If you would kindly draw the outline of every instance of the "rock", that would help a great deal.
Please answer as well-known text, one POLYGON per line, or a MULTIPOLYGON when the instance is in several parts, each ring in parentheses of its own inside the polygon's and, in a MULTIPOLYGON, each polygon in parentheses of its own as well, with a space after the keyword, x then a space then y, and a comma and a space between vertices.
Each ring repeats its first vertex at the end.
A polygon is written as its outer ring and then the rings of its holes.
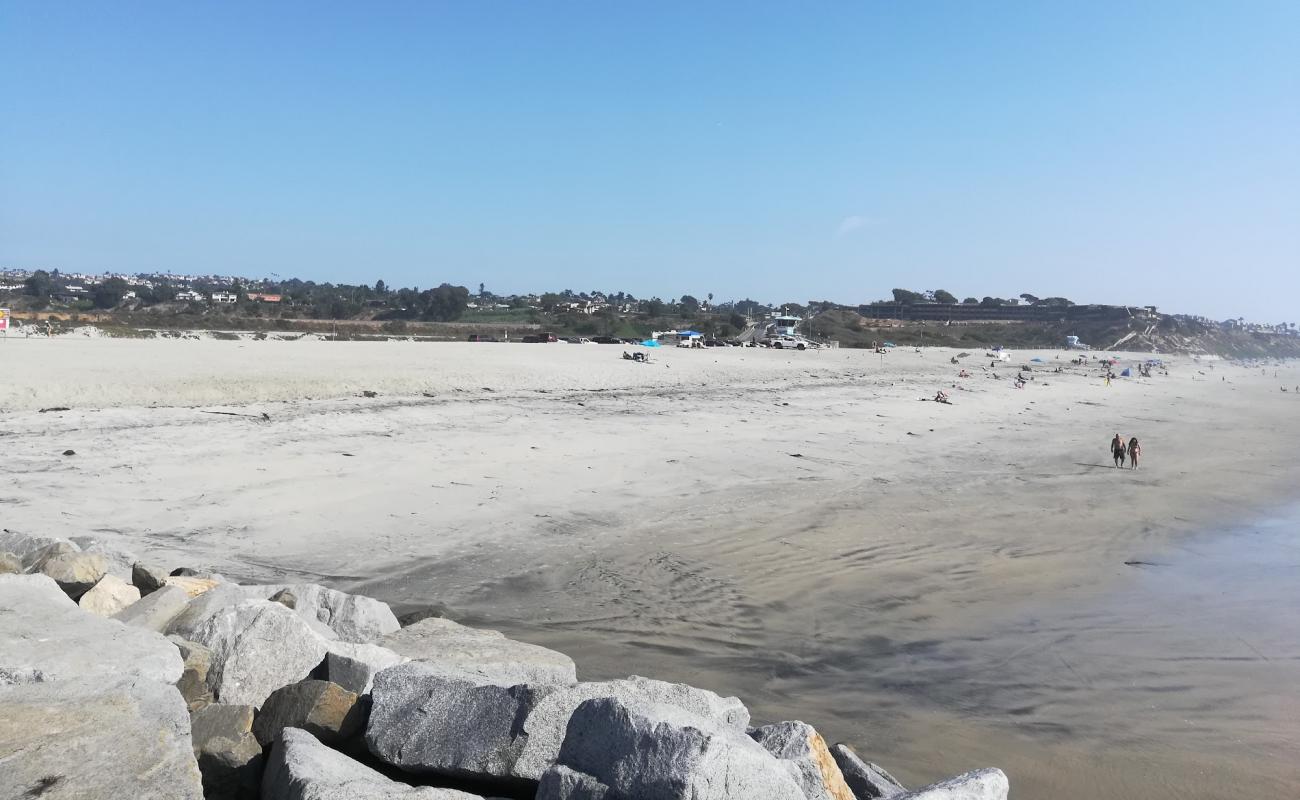
POLYGON ((898 800, 1006 800, 1009 793, 1009 782, 1005 774, 999 769, 990 768, 972 771, 944 781, 919 789, 913 792, 897 796, 898 800))
POLYGON ((446 673, 431 665, 415 661, 381 671, 374 679, 371 710, 366 733, 367 746, 380 760, 404 769, 459 777, 485 777, 508 778, 527 741, 521 724, 538 699, 554 687, 481 683, 460 673, 446 673))
POLYGON ((328 680, 358 695, 370 694, 374 676, 381 670, 410 660, 382 646, 371 644, 358 644, 340 641, 327 644, 329 650, 326 660, 326 676, 328 680))
POLYGON ((798 721, 788 721, 761 727, 748 732, 751 737, 779 760, 789 763, 794 769, 796 779, 808 800, 856 800, 854 795, 841 773, 824 740, 811 725, 798 721))
POLYGON ((546 771, 540 780, 535 800, 606 800, 609 796, 609 788, 590 776, 560 765, 555 765, 546 771))
POLYGON ((556 761, 572 714, 581 703, 593 698, 610 697, 633 702, 670 705, 695 714, 744 734, 750 718, 749 712, 736 697, 723 698, 713 692, 681 684, 670 683, 633 676, 623 680, 579 683, 569 687, 560 687, 538 698, 522 725, 525 744, 510 773, 517 777, 536 780, 556 761))
MULTIPOLYGON (((164 585, 176 586, 185 590, 190 597, 196 597, 210 591, 221 584, 222 582, 210 577, 169 576, 164 579, 164 585)), ((243 595, 239 592, 238 596, 242 599, 243 595)))
POLYGON ((218 702, 260 706, 274 690, 303 679, 322 662, 327 651, 326 641, 293 612, 281 605, 262 600, 246 600, 236 605, 222 607, 189 638, 211 649, 213 655, 209 683, 218 702))
POLYGON ((367 739, 372 751, 382 760, 404 768, 433 771, 444 775, 490 779, 519 779, 537 781, 556 760, 572 713, 587 699, 612 696, 632 702, 674 706, 743 735, 750 714, 736 698, 722 698, 709 691, 637 677, 622 680, 561 685, 549 684, 527 685, 499 683, 459 671, 447 672, 432 664, 413 662, 381 672, 375 680, 367 739))
POLYGON ((105 617, 110 617, 123 610, 140 599, 139 590, 112 574, 106 574, 89 590, 80 597, 77 604, 84 610, 105 617))
POLYGON ((192 599, 167 628, 167 633, 176 635, 189 640, 193 640, 193 635, 214 615, 224 608, 236 605, 244 601, 244 595, 236 585, 214 585, 196 595, 191 594, 192 599))
POLYGON ((331 629, 341 641, 359 643, 373 642, 386 635, 398 631, 401 627, 388 605, 369 597, 349 594, 314 584, 293 584, 287 585, 242 586, 249 596, 279 602, 304 617, 321 623, 331 629))
POLYGON ((314 736, 304 731, 290 728, 284 730, 272 748, 262 780, 262 800, 482 800, 477 796, 454 790, 428 787, 413 787, 391 780, 380 773, 322 744, 314 736))
POLYGON ((138 559, 134 554, 100 538, 92 536, 72 536, 71 541, 77 545, 82 552, 97 553, 104 556, 108 563, 108 572, 120 578, 125 582, 131 582, 131 565, 138 559))
POLYGON ((23 566, 21 558, 15 554, 8 552, 0 552, 0 574, 18 574, 23 572, 23 566))
POLYGON ((442 618, 429 618, 381 638, 377 643, 413 660, 434 665, 444 671, 456 671, 504 685, 523 684, 571 684, 576 682, 576 668, 572 659, 561 653, 539 646, 508 639, 497 631, 470 628, 442 618))
POLYGON ((193 749, 202 777, 203 790, 207 800, 256 800, 260 787, 263 751, 252 731, 256 709, 246 705, 209 705, 192 713, 191 722, 193 749))
POLYGON ((186 607, 191 600, 183 588, 172 586, 166 586, 161 589, 150 593, 114 614, 113 618, 125 624, 163 633, 186 607))
POLYGON ((865 762, 847 745, 840 743, 831 747, 831 754, 840 768, 845 781, 858 800, 873 800, 877 798, 891 798, 905 793, 906 789, 886 771, 873 763, 865 762))
POLYGON ((0 551, 9 552, 19 557, 23 562, 25 568, 30 568, 37 556, 38 551, 47 550, 52 545, 63 544, 67 551, 74 552, 80 550, 77 546, 68 540, 55 537, 33 536, 3 528, 0 532, 0 551))
POLYGON ((175 647, 158 634, 85 613, 63 593, 52 579, 43 575, 0 575, 0 680, 0 684, 50 682, 83 677, 113 678, 130 677, 173 685, 182 675, 182 660, 175 647))
POLYGON ((69 541, 63 540, 54 540, 50 543, 30 551, 23 557, 22 561, 25 571, 39 571, 39 567, 44 561, 57 555, 81 552, 79 548, 69 541))
POLYGON ((186 567, 180 567, 172 570, 169 574, 169 576, 180 577, 200 577, 204 575, 204 573, 194 569, 186 567))
POLYGON ((276 690, 269 696, 259 712, 254 728, 257 739, 264 746, 271 744, 284 728, 298 728, 313 734, 325 745, 338 745, 358 734, 365 725, 365 706, 356 694, 328 681, 308 679, 276 690))
POLYGON ((206 646, 171 635, 168 639, 176 646, 183 660, 183 673, 176 686, 186 703, 188 709, 191 713, 214 702, 214 698, 208 678, 211 669, 212 653, 206 646))
MULTIPOLYGON (((202 800, 203 794, 199 771, 191 747, 190 722, 180 697, 173 687, 154 681, 100 674, 52 682, 0 687, 0 798, 174 798, 178 800, 202 800)), ((74 609, 74 613, 104 625, 123 626, 95 618, 74 609)))
POLYGON ((603 797, 613 800, 751 800, 804 800, 804 795, 787 767, 743 733, 670 705, 628 702, 613 698, 598 698, 583 702, 572 715, 556 767, 549 769, 540 785, 575 794, 537 795, 538 800, 571 800, 575 797, 603 797))
POLYGON ((131 583, 140 590, 143 597, 162 588, 168 576, 167 572, 159 568, 152 567, 137 561, 131 567, 131 583))
POLYGON ((107 572, 108 562, 102 555, 77 552, 63 552, 40 559, 33 567, 33 571, 41 573, 53 579, 68 596, 75 600, 94 586, 107 572))

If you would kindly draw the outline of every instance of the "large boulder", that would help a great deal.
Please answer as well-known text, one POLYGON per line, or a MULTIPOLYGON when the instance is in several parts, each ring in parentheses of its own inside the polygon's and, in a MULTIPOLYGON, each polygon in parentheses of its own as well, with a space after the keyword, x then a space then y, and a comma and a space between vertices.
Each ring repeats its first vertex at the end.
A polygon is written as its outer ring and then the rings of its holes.
POLYGON ((422 661, 379 672, 372 691, 372 709, 366 737, 371 749, 381 760, 405 768, 461 777, 536 780, 556 761, 571 717, 577 707, 591 698, 612 697, 645 704, 666 704, 696 714, 709 721, 743 735, 749 719, 748 710, 735 698, 723 698, 706 690, 637 677, 621 680, 564 685, 546 684, 531 685, 495 682, 456 671, 448 673, 422 661))
POLYGON ((105 556, 108 566, 108 572, 129 583, 131 576, 131 566, 137 559, 133 553, 98 536, 70 536, 71 541, 77 545, 82 552, 95 553, 105 556))
POLYGON ((112 573, 105 575, 89 590, 79 597, 78 605, 85 611, 104 617, 112 617, 140 599, 140 591, 112 573))
POLYGON ((839 742, 831 748, 831 753, 840 769, 845 781, 858 800, 874 800, 878 798, 890 798, 906 793, 905 787, 891 775, 876 764, 864 761, 848 746, 839 742))
POLYGON ((596 698, 618 698, 627 701, 672 706, 695 714, 721 726, 743 734, 751 717, 743 703, 735 697, 721 697, 713 692, 685 685, 632 676, 626 679, 597 682, 586 682, 560 687, 538 697, 522 726, 524 746, 512 769, 512 774, 518 777, 536 780, 556 761, 572 714, 585 701, 596 698))
POLYGON ((409 659, 382 646, 371 644, 361 644, 338 641, 327 644, 329 651, 326 661, 326 677, 332 682, 358 695, 365 695, 371 692, 374 676, 382 670, 405 662, 409 659))
POLYGON ((68 596, 75 600, 94 586, 108 571, 108 562, 103 555, 95 553, 69 552, 61 552, 41 559, 32 568, 32 572, 39 572, 53 579, 68 596))
POLYGON ((183 673, 176 685, 191 713, 214 702, 214 697, 209 681, 213 656, 211 650, 204 646, 194 642, 182 639, 177 636, 169 636, 168 640, 176 646, 183 660, 183 673))
POLYGON ((271 693, 261 708, 253 729, 259 743, 264 746, 271 744, 283 729, 292 728, 306 730, 327 745, 340 745, 362 731, 366 720, 366 708, 357 695, 329 681, 309 679, 280 688, 271 693))
POLYGON ((263 752, 252 730, 255 714, 254 707, 243 705, 209 705, 192 713, 191 718, 193 749, 202 777, 204 793, 207 800, 256 800, 259 793, 263 752))
POLYGON ((477 796, 454 790, 428 787, 414 787, 391 780, 380 773, 322 744, 314 736, 304 731, 290 728, 284 730, 274 744, 263 776, 262 787, 262 800, 482 800, 477 796))
POLYGON ((748 732, 751 737, 779 760, 789 764, 807 800, 856 800, 824 740, 811 725, 798 721, 787 721, 761 727, 748 732))
POLYGON ((21 558, 17 555, 13 553, 5 551, 0 551, 0 574, 17 574, 22 573, 24 569, 21 558))
POLYGON ((540 697, 553 689, 549 685, 501 685, 481 682, 458 673, 448 674, 428 664, 412 662, 381 671, 375 678, 366 737, 367 748, 382 761, 404 769, 473 778, 509 778, 527 740, 521 725, 540 697))
POLYGON ((969 772, 906 794, 897 796, 898 800, 1007 800, 1009 792, 1009 782, 1006 775, 1000 769, 988 768, 969 772))
POLYGON ((212 617, 225 608, 239 604, 246 599, 239 587, 232 584, 214 584, 208 589, 196 595, 190 594, 191 600, 167 627, 166 633, 193 641, 194 634, 203 627, 212 617))
POLYGON ((39 567, 43 562, 56 556, 80 552, 79 548, 69 540, 55 539, 44 545, 29 551, 22 557, 24 571, 39 571, 39 567))
POLYGON ((322 662, 327 651, 326 641, 295 613, 281 605, 263 600, 245 600, 236 605, 221 607, 189 639, 210 648, 213 655, 209 681, 218 702, 260 706, 274 690, 303 679, 322 662))
MULTIPOLYGON (((165 798, 179 800, 202 800, 204 795, 191 744, 189 716, 176 689, 156 681, 99 675, 50 682, 0 687, 0 797, 55 800, 81 798, 165 798)), ((104 625, 122 626, 97 619, 104 625)))
POLYGON ((173 685, 182 675, 182 659, 174 646, 158 634, 85 613, 49 577, 42 575, 0 575, 0 684, 48 682, 81 677, 117 678, 133 677, 173 685))
POLYGON ((540 784, 536 800, 569 800, 600 797, 610 800, 806 800, 789 769, 753 740, 732 728, 669 705, 627 702, 614 698, 598 698, 583 702, 571 717, 557 766, 550 768, 540 784))
POLYGON ((349 594, 314 584, 292 584, 288 585, 262 585, 241 587, 251 598, 275 600, 306 618, 320 623, 331 629, 341 641, 359 643, 373 642, 400 629, 397 619, 387 604, 366 596, 349 594))
POLYGON ((427 618, 378 640, 378 644, 408 658, 433 665, 445 672, 457 672, 505 685, 522 684, 571 684, 576 682, 576 667, 572 659, 561 653, 540 646, 512 640, 493 630, 469 628, 443 618, 427 618))
MULTIPOLYGON (((162 583, 169 586, 176 586, 185 590, 190 597, 196 597, 209 591, 225 583, 225 582, 212 577, 200 576, 167 576, 162 583)), ((245 596, 240 593, 240 600, 245 596)))
POLYGON ((166 586, 148 594, 114 614, 113 618, 125 624, 163 633, 187 606, 191 599, 181 587, 166 586))
POLYGON ((132 566, 131 573, 131 583, 138 588, 144 597, 159 589, 165 584, 168 574, 165 570, 136 561, 132 566))
POLYGON ((55 537, 34 536, 4 528, 0 533, 0 551, 11 553, 23 561, 25 568, 29 568, 42 554, 51 552, 55 549, 50 546, 62 545, 61 552, 75 552, 81 549, 69 540, 55 537))

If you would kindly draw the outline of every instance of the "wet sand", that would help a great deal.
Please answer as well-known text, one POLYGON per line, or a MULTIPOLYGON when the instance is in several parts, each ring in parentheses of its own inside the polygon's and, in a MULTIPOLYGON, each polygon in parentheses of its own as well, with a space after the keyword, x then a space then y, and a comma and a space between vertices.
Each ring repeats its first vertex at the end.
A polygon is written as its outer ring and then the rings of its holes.
POLYGON ((4 431, 16 484, 0 498, 7 527, 54 535, 96 534, 168 563, 195 563, 256 580, 288 573, 379 596, 403 608, 442 603, 464 622, 485 623, 572 654, 586 678, 643 673, 741 695, 759 720, 801 717, 918 784, 980 765, 1005 768, 1018 798, 1293 796, 1300 792, 1294 753, 1300 740, 1300 636, 1295 617, 1300 538, 1295 524, 1260 527, 1297 493, 1300 397, 1276 389, 1300 381, 1294 366, 1278 379, 1238 366, 1174 362, 1172 376, 1103 385, 1096 374, 1044 374, 1022 391, 966 360, 976 377, 958 382, 946 351, 872 353, 667 352, 652 370, 619 362, 616 348, 302 343, 82 342, 70 357, 128 377, 130 390, 115 394, 110 381, 68 413, 30 411, 62 391, 50 378, 60 359, 18 361, 16 375, 34 390, 4 431), (1115 431, 1143 438, 1146 461, 1137 472, 1113 470, 1105 446, 1115 431), (240 362, 253 366, 227 380, 230 417, 172 405, 207 401, 240 362), (376 380, 388 391, 426 391, 434 396, 346 397, 376 380), (953 394, 953 406, 918 401, 943 386, 953 394), (286 385, 311 391, 312 400, 283 400, 286 385))

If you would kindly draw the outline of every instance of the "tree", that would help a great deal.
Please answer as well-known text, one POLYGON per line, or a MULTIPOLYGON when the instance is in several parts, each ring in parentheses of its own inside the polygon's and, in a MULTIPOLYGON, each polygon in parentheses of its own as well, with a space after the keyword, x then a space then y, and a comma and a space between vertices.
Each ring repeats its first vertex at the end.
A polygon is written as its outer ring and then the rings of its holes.
POLYGON ((49 297, 53 288, 53 282, 49 273, 44 270, 37 270, 24 281, 25 293, 31 296, 42 298, 49 297))
POLYGON ((994 297, 986 296, 980 301, 979 305, 986 307, 999 307, 1004 306, 1007 302, 1003 299, 994 297))
POLYGON ((122 278, 111 278, 102 282, 95 287, 92 297, 95 307, 103 309, 113 308, 119 304, 129 290, 128 284, 122 278))
POLYGON ((376 281, 374 288, 374 293, 381 296, 381 297, 387 294, 388 288, 383 280, 381 279, 376 281))
POLYGON ((1060 306, 1062 307, 1075 305, 1072 301, 1062 297, 1049 297, 1038 301, 1037 305, 1048 306, 1060 306))
POLYGON ((941 289, 933 290, 933 294, 935 302, 946 304, 955 304, 959 302, 956 296, 945 290, 941 289))
POLYGON ((437 289, 427 290, 427 309, 424 315, 429 319, 436 321, 453 321, 459 319, 467 308, 469 293, 467 288, 443 283, 437 289))
POLYGON ((665 308, 664 302, 658 298, 655 297, 643 302, 643 309, 648 316, 655 317, 663 315, 665 308))
POLYGON ((968 297, 962 300, 962 304, 967 305, 978 305, 980 301, 973 297, 968 297))
POLYGON ((894 302, 904 305, 910 305, 924 302, 924 296, 920 293, 909 290, 896 288, 892 290, 894 302))
POLYGON ((1023 293, 1018 296, 1028 305, 1034 305, 1040 302, 1039 298, 1031 294, 1027 293, 1023 293))
POLYGON ((543 311, 552 312, 556 310, 561 303, 565 302, 565 298, 561 295, 552 292, 548 292, 541 295, 540 300, 540 304, 543 311))
POLYGON ((732 313, 728 320, 730 325, 737 330, 742 330, 746 328, 748 323, 745 317, 737 313, 732 313))
POLYGON ((699 300, 690 295, 683 295, 678 302, 683 312, 693 314, 699 311, 700 305, 699 300))

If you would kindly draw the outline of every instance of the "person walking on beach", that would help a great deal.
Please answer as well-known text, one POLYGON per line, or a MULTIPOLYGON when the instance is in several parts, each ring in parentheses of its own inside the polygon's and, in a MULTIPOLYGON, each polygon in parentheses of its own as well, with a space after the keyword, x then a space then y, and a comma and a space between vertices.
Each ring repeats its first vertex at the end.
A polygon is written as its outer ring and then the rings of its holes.
POLYGON ((1137 469, 1141 449, 1137 437, 1132 437, 1129 442, 1127 447, 1127 451, 1131 469, 1137 469))
POLYGON ((1126 448, 1124 441, 1117 432, 1111 442, 1111 449, 1115 467, 1118 468, 1122 467, 1125 456, 1126 448))

